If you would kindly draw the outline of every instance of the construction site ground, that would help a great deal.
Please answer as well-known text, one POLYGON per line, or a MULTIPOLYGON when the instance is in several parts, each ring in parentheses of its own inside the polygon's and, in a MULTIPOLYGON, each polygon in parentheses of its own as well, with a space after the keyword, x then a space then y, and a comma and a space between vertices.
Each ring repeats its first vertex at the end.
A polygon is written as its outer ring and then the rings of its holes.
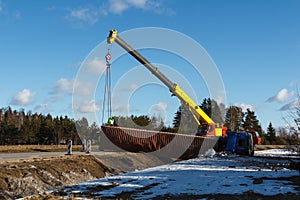
MULTIPOLYGON (((32 145, 30 146, 0 146, 0 156, 1 158, 5 155, 31 151, 32 155, 42 152, 60 152, 60 155, 49 156, 45 157, 26 158, 21 159, 16 156, 10 159, 0 159, 0 199, 14 199, 24 197, 28 199, 57 199, 64 195, 58 192, 48 193, 43 192, 87 181, 124 173, 132 171, 139 170, 161 165, 170 162, 154 156, 150 156, 142 153, 116 152, 103 152, 88 154, 81 152, 81 146, 73 146, 74 155, 65 155, 66 149, 66 145, 56 146, 48 146, 32 145)), ((239 199, 282 199, 286 198, 293 199, 297 199, 299 195, 289 194, 270 196, 263 196, 249 191, 241 195, 235 196, 239 199)), ((232 196, 227 194, 213 194, 210 196, 196 196, 186 195, 171 196, 172 199, 194 199, 198 198, 219 199, 236 199, 232 196)), ((298 187, 300 185, 299 176, 286 178, 298 187)), ((282 148, 288 148, 285 146, 258 146, 257 149, 282 148)), ((129 194, 124 194, 124 196, 118 196, 117 198, 131 199, 129 194)), ((295 166, 288 166, 299 171, 299 163, 295 166)), ((163 196, 164 199, 169 197, 163 196)))
POLYGON ((67 149, 65 145, 55 146, 30 145, 26 146, 0 146, 0 199, 13 199, 35 194, 69 185, 123 173, 135 170, 139 170, 164 164, 165 162, 156 157, 151 156, 140 153, 137 154, 128 152, 93 152, 89 154, 81 151, 82 146, 74 146, 72 155, 66 155, 67 149))

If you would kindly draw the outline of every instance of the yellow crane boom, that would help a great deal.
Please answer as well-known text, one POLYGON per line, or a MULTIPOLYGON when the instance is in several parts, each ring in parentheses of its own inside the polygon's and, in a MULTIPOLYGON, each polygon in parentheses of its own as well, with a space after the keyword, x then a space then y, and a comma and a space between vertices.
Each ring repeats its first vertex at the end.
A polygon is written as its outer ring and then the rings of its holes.
POLYGON ((191 99, 177 84, 171 81, 154 66, 136 50, 127 43, 121 38, 118 35, 116 30, 111 30, 107 39, 107 43, 111 44, 115 42, 123 48, 131 55, 142 64, 153 74, 166 85, 173 94, 183 103, 187 106, 192 113, 198 125, 202 127, 202 131, 201 135, 213 135, 222 136, 222 128, 218 128, 216 129, 214 121, 191 99), (202 123, 198 120, 201 119, 202 123))

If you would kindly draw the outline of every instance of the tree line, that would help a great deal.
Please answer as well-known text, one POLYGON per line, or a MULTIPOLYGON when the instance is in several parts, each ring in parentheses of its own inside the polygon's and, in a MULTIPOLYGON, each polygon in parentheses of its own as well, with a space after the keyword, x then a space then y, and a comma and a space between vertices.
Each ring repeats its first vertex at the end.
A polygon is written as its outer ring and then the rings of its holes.
MULTIPOLYGON (((212 118, 214 122, 218 124, 222 124, 227 127, 227 130, 236 132, 243 131, 256 131, 262 139, 262 144, 272 144, 285 145, 300 144, 300 108, 297 107, 295 112, 293 115, 292 121, 297 128, 292 127, 286 128, 280 127, 276 131, 271 122, 270 122, 266 131, 263 130, 259 121, 254 111, 250 110, 249 108, 244 112, 242 108, 234 105, 230 106, 226 109, 224 104, 218 104, 216 101, 209 98, 205 98, 199 106, 208 116, 212 118), (225 118, 221 117, 225 115, 225 118)), ((183 105, 181 105, 175 114, 172 125, 174 127, 163 127, 163 130, 166 130, 170 132, 178 132, 182 133, 193 134, 197 125, 191 113, 187 107, 183 105)))
POLYGON ((9 107, 5 108, 0 108, 0 145, 32 144, 58 144, 65 143, 66 140, 71 139, 75 143, 79 143, 80 139, 78 135, 76 130, 75 121, 66 116, 62 117, 52 117, 50 114, 46 115, 36 113, 28 112, 27 113, 22 109, 18 111, 17 110, 13 110, 9 107))
MULTIPOLYGON (((237 106, 231 106, 226 109, 224 104, 218 104, 216 101, 209 98, 205 98, 201 104, 199 105, 204 112, 217 124, 226 126, 227 130, 236 132, 241 131, 257 131, 262 137, 263 132, 262 128, 258 119, 254 111, 247 109, 246 112, 243 112, 242 108, 237 106)), ((191 113, 186 106, 182 105, 175 114, 173 122, 173 126, 176 131, 183 126, 189 127, 193 126, 194 128, 193 122, 189 122, 196 120, 191 120, 193 117, 191 113), (181 123, 181 120, 187 118, 190 120, 184 120, 190 124, 185 125, 181 123)))
MULTIPOLYGON (((49 114, 45 115, 36 113, 30 111, 26 113, 23 109, 16 111, 9 107, 0 109, 0 145, 33 144, 65 144, 68 139, 72 140, 74 144, 81 144, 81 139, 91 139, 94 143, 99 141, 101 128, 94 122, 90 125, 85 117, 81 119, 77 120, 72 119, 67 116, 58 116, 54 117, 49 114)), ((199 106, 208 116, 212 118, 215 123, 225 125, 229 131, 257 131, 264 144, 300 144, 299 138, 300 126, 296 129, 292 128, 288 129, 282 128, 274 129, 271 121, 265 133, 255 113, 248 108, 244 113, 241 107, 235 106, 230 106, 226 109, 224 104, 218 104, 216 101, 206 97, 199 106)), ((194 134, 198 126, 187 106, 181 105, 178 109, 173 118, 172 125, 166 126, 161 118, 157 117, 150 117, 146 115, 134 116, 136 115, 126 116, 119 116, 115 118, 117 125, 123 127, 138 128, 186 134, 194 134)), ((297 118, 293 119, 298 126, 300 119, 300 110, 297 110, 297 118)))

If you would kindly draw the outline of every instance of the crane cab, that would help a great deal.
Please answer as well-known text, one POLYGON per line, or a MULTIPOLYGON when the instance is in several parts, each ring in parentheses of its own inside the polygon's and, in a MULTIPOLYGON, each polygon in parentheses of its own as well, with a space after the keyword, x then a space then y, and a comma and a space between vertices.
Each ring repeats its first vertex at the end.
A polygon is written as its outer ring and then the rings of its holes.
POLYGON ((205 123, 203 123, 198 127, 197 131, 196 136, 216 136, 216 131, 215 124, 213 123, 209 124, 205 123))

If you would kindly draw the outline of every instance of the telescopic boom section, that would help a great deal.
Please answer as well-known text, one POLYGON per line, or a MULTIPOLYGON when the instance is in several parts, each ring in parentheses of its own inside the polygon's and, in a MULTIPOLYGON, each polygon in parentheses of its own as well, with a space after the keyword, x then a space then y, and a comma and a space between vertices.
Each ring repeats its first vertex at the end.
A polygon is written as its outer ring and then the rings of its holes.
POLYGON ((145 58, 138 52, 121 38, 118 36, 115 30, 113 30, 111 31, 107 41, 109 42, 107 43, 111 43, 115 41, 117 43, 123 48, 131 55, 142 64, 149 70, 158 78, 171 90, 173 90, 173 82, 172 82, 154 66, 145 58))
POLYGON ((107 39, 107 43, 111 44, 111 43, 115 42, 117 43, 123 48, 131 55, 142 64, 161 81, 168 87, 171 92, 181 100, 184 104, 188 106, 190 110, 193 114, 196 121, 198 125, 200 125, 199 118, 205 122, 208 126, 207 135, 215 135, 215 125, 213 121, 195 102, 176 84, 171 81, 154 66, 145 58, 138 52, 121 38, 117 35, 117 31, 115 30, 111 30, 107 39))

